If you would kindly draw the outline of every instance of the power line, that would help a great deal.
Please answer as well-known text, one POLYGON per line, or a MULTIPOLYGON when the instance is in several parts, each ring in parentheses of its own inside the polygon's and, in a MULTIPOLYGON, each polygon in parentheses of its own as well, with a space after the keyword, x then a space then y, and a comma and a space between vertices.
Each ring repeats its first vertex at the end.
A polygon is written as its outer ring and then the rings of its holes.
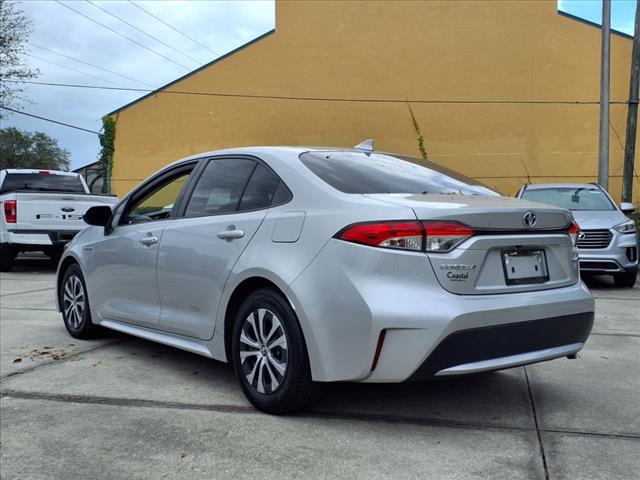
MULTIPOLYGON (((492 105, 589 105, 598 105, 600 101, 580 100, 459 100, 437 99, 392 99, 324 97, 286 96, 230 93, 185 91, 181 90, 152 90, 137 88, 125 88, 94 85, 75 84, 14 80, 3 80, 8 82, 60 87, 137 92, 148 93, 205 96, 239 98, 301 101, 360 103, 376 103, 403 104, 407 102, 415 104, 440 104, 463 105, 483 104, 492 105)), ((627 105, 628 101, 611 101, 610 104, 621 105, 627 105)))
POLYGON ((153 18, 162 23, 166 26, 205 49, 211 53, 217 56, 220 54, 215 51, 211 50, 209 47, 188 35, 160 18, 145 9, 131 0, 127 0, 134 6, 153 18))
POLYGON ((78 130, 94 134, 100 136, 103 135, 99 132, 87 129, 55 120, 48 118, 13 109, 5 106, 0 106, 0 108, 15 113, 31 117, 45 121, 78 130))
POLYGON ((155 88, 151 85, 131 77, 126 76, 110 70, 74 57, 67 55, 46 47, 36 44, 32 42, 29 42, 29 45, 55 54, 66 58, 89 66, 103 71, 123 78, 153 88, 155 88))
POLYGON ((150 38, 158 42, 164 46, 185 57, 200 65, 203 63, 196 59, 185 53, 184 53, 154 36, 146 32, 132 24, 112 13, 96 4, 90 0, 87 0, 90 4, 102 11, 132 28, 150 38))
POLYGON ((177 62, 166 56, 123 34, 100 22, 88 16, 69 6, 65 4, 59 0, 53 0, 57 3, 81 16, 94 23, 95 23, 129 41, 153 53, 158 56, 187 70, 190 70, 190 68, 177 62))
POLYGON ((80 74, 100 80, 117 86, 118 84, 94 75, 77 70, 71 67, 56 63, 33 54, 29 54, 29 56, 38 60, 58 67, 67 70, 80 74))

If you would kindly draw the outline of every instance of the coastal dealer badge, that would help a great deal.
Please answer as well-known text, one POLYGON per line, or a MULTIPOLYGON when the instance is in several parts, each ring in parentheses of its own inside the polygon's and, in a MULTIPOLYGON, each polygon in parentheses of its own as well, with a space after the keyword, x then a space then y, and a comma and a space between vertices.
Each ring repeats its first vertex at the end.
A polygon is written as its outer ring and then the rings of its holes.
POLYGON ((467 281, 469 277, 469 271, 474 271, 478 266, 474 264, 444 264, 439 267, 443 270, 447 270, 446 277, 451 281, 467 281))

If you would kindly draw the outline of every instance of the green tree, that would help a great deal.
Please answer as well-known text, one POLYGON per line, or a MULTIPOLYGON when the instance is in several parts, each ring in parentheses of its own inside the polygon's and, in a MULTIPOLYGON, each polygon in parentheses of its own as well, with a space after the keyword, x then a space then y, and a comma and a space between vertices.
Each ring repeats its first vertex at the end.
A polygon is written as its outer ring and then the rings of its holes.
POLYGON ((0 129, 0 169, 15 168, 26 168, 60 170, 68 170, 70 162, 70 152, 58 146, 58 141, 44 133, 22 131, 14 127, 0 129))
MULTIPOLYGON (((16 2, 5 0, 0 0, 0 106, 17 108, 22 100, 21 93, 23 89, 21 81, 37 77, 39 73, 37 69, 31 69, 24 63, 24 57, 27 52, 25 46, 31 34, 31 23, 18 7, 16 2)), ((4 111, 0 108, 0 117, 4 116, 4 111)))

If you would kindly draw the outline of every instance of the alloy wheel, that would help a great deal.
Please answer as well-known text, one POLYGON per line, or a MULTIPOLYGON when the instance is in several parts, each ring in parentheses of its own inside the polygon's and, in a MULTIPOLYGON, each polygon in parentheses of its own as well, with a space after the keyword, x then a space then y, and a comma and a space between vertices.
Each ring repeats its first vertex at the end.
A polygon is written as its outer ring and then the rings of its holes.
POLYGON ((248 384, 260 394, 270 394, 276 391, 283 383, 288 368, 288 350, 286 333, 282 323, 275 313, 268 309, 260 308, 251 312, 246 318, 242 326, 240 337, 240 356, 241 370, 248 384))
POLYGON ((80 329, 84 317, 86 298, 84 288, 81 279, 75 275, 70 275, 66 280, 63 291, 63 310, 65 318, 71 327, 75 329, 80 329))

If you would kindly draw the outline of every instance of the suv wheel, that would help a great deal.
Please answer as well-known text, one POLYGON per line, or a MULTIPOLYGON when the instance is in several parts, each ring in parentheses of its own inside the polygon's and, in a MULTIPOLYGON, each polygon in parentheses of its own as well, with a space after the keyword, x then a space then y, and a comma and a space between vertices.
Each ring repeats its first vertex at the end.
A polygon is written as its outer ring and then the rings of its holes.
POLYGON ((614 274, 614 282, 616 287, 622 287, 631 288, 635 285, 637 276, 637 269, 636 269, 622 273, 614 274))
POLYGON ((0 244, 0 271, 5 272, 11 271, 12 269, 16 253, 13 248, 10 244, 0 244))
POLYGON ((312 380, 306 345, 298 320, 285 298, 271 289, 260 289, 249 295, 237 312, 232 333, 232 350, 234 369, 244 393, 248 400, 257 408, 268 413, 277 414, 291 413, 302 409, 310 403, 317 387, 312 380))
POLYGON ((89 303, 85 282, 81 271, 78 265, 74 264, 65 271, 60 292, 60 302, 65 326, 71 336, 80 339, 85 339, 94 338, 99 332, 99 326, 92 324, 89 303))

